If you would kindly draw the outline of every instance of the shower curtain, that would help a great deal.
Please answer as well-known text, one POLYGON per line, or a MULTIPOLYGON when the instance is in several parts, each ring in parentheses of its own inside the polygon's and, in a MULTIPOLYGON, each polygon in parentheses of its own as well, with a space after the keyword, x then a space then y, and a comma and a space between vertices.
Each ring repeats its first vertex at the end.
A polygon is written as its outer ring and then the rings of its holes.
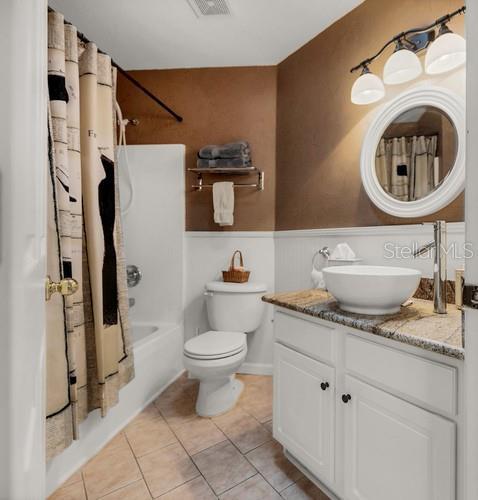
POLYGON ((99 52, 94 44, 83 44, 78 41, 76 27, 64 23, 63 15, 50 11, 48 16, 49 158, 47 245, 47 267, 50 278, 56 282, 63 278, 75 278, 79 283, 79 290, 71 296, 53 295, 46 305, 47 330, 46 383, 46 423, 47 459, 51 459, 79 437, 79 425, 91 411, 99 408, 103 417, 117 401, 119 389, 134 377, 133 357, 129 334, 127 286, 119 203, 118 177, 115 165, 115 95, 116 73, 108 56, 99 52))
POLYGON ((376 174, 382 188, 401 201, 411 201, 421 199, 435 189, 434 163, 437 152, 438 136, 432 136, 395 137, 388 139, 381 139, 376 154, 376 174))

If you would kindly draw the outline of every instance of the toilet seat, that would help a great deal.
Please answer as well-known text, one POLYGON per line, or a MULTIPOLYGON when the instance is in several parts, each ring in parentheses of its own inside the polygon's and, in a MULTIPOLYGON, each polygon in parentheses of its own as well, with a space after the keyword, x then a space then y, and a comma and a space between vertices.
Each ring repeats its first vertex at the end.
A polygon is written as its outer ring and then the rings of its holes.
POLYGON ((239 332, 209 331, 192 338, 184 344, 184 355, 193 359, 201 359, 208 360, 221 359, 233 356, 241 352, 247 347, 246 334, 239 332))

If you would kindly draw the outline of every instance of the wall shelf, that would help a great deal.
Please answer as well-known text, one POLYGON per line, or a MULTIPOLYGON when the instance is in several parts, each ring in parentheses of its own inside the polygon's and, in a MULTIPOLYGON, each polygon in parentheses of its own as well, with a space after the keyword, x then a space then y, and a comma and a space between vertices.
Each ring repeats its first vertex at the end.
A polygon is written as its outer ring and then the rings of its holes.
POLYGON ((203 184, 203 174, 241 175, 257 175, 257 183, 253 184, 239 183, 234 183, 234 188, 254 188, 260 191, 264 190, 264 172, 254 167, 246 167, 242 168, 188 168, 188 171, 197 174, 197 184, 191 186, 194 190, 200 191, 204 188, 212 188, 213 184, 203 184))

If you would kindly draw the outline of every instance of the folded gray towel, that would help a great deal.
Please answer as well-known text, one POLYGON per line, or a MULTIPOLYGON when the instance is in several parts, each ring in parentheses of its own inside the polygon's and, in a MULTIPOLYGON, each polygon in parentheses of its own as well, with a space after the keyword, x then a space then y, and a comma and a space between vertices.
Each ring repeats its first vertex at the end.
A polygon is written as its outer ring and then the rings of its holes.
POLYGON ((249 159, 237 158, 223 159, 211 159, 197 158, 197 167, 200 168, 243 168, 251 166, 251 160, 249 159))
POLYGON ((236 158, 250 158, 250 148, 248 143, 244 141, 240 141, 238 142, 230 143, 222 145, 209 145, 202 148, 201 149, 198 154, 199 158, 208 159, 215 159, 219 158, 223 159, 236 158))

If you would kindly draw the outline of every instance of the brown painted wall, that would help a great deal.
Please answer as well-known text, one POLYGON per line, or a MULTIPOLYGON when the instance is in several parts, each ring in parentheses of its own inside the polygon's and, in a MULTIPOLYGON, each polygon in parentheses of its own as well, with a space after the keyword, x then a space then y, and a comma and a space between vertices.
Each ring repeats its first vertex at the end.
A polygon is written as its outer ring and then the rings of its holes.
MULTIPOLYGON (((275 225, 276 114, 276 101, 277 67, 243 67, 236 68, 135 71, 131 74, 185 118, 183 123, 178 123, 128 82, 120 77, 118 84, 118 99, 125 117, 140 119, 140 126, 127 128, 127 140, 129 144, 165 144, 178 143, 187 145, 186 167, 194 167, 198 149, 207 144, 219 144, 241 139, 249 141, 251 145, 254 165, 265 172, 265 189, 262 193, 251 188, 235 189, 235 226, 221 228, 213 222, 212 196, 211 189, 205 189, 201 192, 194 191, 189 187, 197 182, 194 173, 186 174, 186 230, 273 230, 275 225)), ((255 183, 257 176, 242 176, 235 178, 238 182, 255 183)), ((216 180, 232 180, 223 176, 204 176, 204 183, 216 180)))
MULTIPOLYGON (((382 43, 400 31, 425 24, 461 6, 463 0, 402 0, 398 2, 386 2, 382 0, 366 0, 363 4, 326 30, 279 65, 278 80, 278 97, 276 226, 277 230, 334 227, 340 227, 412 223, 441 218, 451 221, 463 221, 463 195, 441 212, 416 220, 391 217, 376 209, 363 190, 360 177, 360 154, 362 139, 368 123, 366 117, 371 111, 371 106, 355 106, 350 101, 350 89, 357 75, 350 75, 349 69, 378 49, 382 43)), ((464 33, 464 19, 460 17, 450 23, 451 30, 464 33)), ((381 75, 386 55, 371 66, 372 71, 381 75)), ((407 89, 406 83, 400 90, 407 89)))

